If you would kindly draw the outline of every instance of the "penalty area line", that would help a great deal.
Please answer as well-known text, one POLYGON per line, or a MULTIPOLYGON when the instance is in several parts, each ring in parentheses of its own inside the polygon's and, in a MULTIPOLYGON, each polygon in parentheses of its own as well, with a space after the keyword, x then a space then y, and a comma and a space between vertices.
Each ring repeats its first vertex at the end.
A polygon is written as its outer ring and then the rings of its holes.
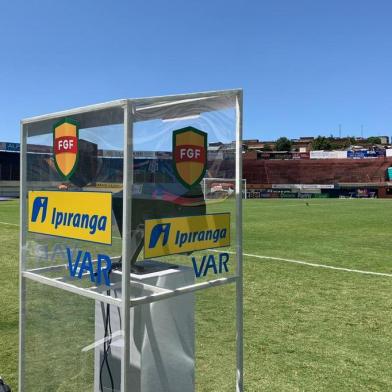
MULTIPOLYGON (((268 259, 277 261, 281 261, 296 264, 303 265, 317 268, 321 268, 347 272, 379 276, 388 277, 392 277, 392 274, 379 272, 369 271, 363 270, 353 269, 342 267, 337 267, 329 265, 323 264, 314 263, 298 260, 282 258, 270 256, 259 255, 253 254, 243 253, 243 256, 254 258, 263 259, 268 259)), ((236 252, 228 251, 227 253, 234 254, 236 252)), ((213 252, 219 252, 221 251, 215 250, 213 252)))
POLYGON ((19 224, 10 223, 6 222, 0 222, 0 224, 7 225, 15 226, 19 227, 19 224))

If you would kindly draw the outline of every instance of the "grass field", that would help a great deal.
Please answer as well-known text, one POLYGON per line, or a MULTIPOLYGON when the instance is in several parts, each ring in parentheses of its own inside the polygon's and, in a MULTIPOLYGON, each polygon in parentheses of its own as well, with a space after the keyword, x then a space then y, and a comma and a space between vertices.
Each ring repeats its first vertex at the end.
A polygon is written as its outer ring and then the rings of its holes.
MULTIPOLYGON (((323 200, 299 200, 249 200, 244 202, 244 230, 245 326, 245 391, 392 391, 391 353, 392 331, 392 255, 390 249, 390 239, 392 216, 392 200, 323 200), (363 272, 376 272, 381 274, 373 275, 363 272)), ((0 373, 16 390, 17 378, 18 293, 18 204, 14 202, 0 202, 0 373)), ((209 346, 207 337, 201 343, 216 371, 210 372, 198 386, 199 391, 233 391, 227 368, 231 371, 233 363, 225 359, 226 347, 233 348, 233 342, 228 340, 229 334, 218 334, 215 325, 233 322, 225 317, 225 298, 216 299, 217 289, 212 289, 202 298, 203 316, 198 321, 198 328, 209 330, 209 339, 219 342, 217 346, 209 346), (214 313, 213 301, 220 306, 220 312, 214 313)), ((46 391, 61 389, 42 389, 46 391)))

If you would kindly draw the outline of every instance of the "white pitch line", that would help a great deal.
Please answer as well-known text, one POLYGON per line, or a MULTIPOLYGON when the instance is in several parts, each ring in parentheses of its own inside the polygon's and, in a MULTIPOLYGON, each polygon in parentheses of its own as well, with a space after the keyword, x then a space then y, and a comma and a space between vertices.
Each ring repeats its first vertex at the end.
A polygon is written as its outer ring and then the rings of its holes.
MULTIPOLYGON (((257 255, 253 254, 243 253, 243 256, 256 258, 263 259, 267 259, 286 262, 303 265, 319 268, 322 268, 335 270, 363 274, 379 276, 392 277, 392 274, 385 273, 379 272, 352 269, 342 267, 338 267, 322 264, 313 263, 304 261, 291 259, 281 258, 271 256, 257 255)), ((20 226, 17 224, 4 222, 0 222, 0 224, 16 226, 20 226)), ((226 253, 235 254, 235 252, 230 251, 226 251, 226 253)), ((113 238, 122 239, 121 237, 113 236, 113 238)), ((218 250, 211 250, 215 252, 221 252, 218 250)))
POLYGON ((108 341, 112 339, 114 341, 124 336, 122 331, 117 331, 112 334, 99 340, 98 340, 91 344, 82 348, 81 352, 86 352, 101 345, 107 341, 108 341))
MULTIPOLYGON (((291 204, 279 205, 277 204, 265 206, 266 207, 268 208, 273 207, 283 208, 284 207, 293 206, 298 207, 296 206, 302 207, 300 206, 305 206, 306 202, 299 202, 295 204, 291 204)), ((308 202, 309 204, 309 206, 325 206, 325 204, 317 203, 308 202)))
MULTIPOLYGON (((338 267, 322 264, 308 262, 297 260, 267 256, 259 255, 244 253, 243 256, 250 257, 262 259, 269 259, 278 261, 282 261, 297 264, 304 265, 318 268, 322 268, 335 270, 355 273, 380 276, 388 277, 392 277, 392 274, 379 272, 351 269, 342 267, 338 267)), ((226 253, 235 254, 235 252, 228 251, 226 253)), ((216 252, 221 252, 217 250, 213 250, 216 252)))
POLYGON ((8 225, 15 226, 19 227, 19 224, 10 223, 6 222, 0 222, 0 224, 8 225))

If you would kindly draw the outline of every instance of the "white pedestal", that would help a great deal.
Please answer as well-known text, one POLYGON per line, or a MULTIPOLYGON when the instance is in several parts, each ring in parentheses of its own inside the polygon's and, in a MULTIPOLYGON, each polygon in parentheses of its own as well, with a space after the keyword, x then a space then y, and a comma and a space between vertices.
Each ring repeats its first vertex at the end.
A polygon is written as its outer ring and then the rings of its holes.
MULTIPOLYGON (((130 374, 132 382, 132 392, 194 392, 195 346, 194 312, 195 302, 194 293, 191 293, 145 305, 141 305, 131 309, 131 359, 130 374)), ((194 283, 194 273, 192 268, 184 267, 173 268, 164 263, 152 262, 147 265, 145 274, 132 274, 132 279, 137 281, 167 289, 173 289, 194 283), (154 269, 156 272, 147 272, 154 269)), ((123 344, 123 340, 119 334, 121 328, 120 309, 114 306, 110 306, 110 318, 112 333, 116 336, 112 341, 108 361, 114 383, 114 391, 120 391, 121 371, 121 355, 123 344)), ((103 343, 95 348, 95 391, 100 391, 100 378, 102 378, 103 392, 111 392, 112 390, 106 363, 101 367, 103 359, 103 343)), ((106 311, 106 305, 97 302, 95 313, 95 338, 97 342, 104 337, 105 324, 103 315, 106 311)), ((134 286, 132 288, 132 296, 137 297, 150 293, 134 286)), ((121 280, 121 273, 117 272, 111 274, 112 283, 121 280)), ((117 289, 114 296, 121 297, 121 290, 117 289)))

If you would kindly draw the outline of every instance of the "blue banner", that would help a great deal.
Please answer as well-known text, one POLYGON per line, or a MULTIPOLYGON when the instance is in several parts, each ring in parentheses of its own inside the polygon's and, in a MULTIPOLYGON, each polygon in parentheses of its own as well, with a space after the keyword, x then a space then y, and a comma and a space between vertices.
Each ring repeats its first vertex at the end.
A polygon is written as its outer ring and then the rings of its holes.
POLYGON ((347 158, 358 159, 369 158, 373 158, 385 156, 385 150, 360 150, 356 151, 347 151, 347 158))
POLYGON ((8 151, 15 152, 19 152, 20 150, 20 144, 18 143, 12 143, 6 142, 5 145, 5 150, 8 151))

